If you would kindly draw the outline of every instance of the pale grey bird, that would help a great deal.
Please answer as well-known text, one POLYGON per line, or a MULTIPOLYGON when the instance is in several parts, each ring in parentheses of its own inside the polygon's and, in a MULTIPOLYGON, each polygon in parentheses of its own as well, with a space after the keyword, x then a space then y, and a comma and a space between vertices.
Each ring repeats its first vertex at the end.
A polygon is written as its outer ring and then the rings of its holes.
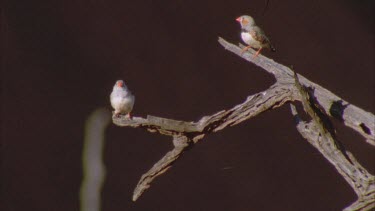
POLYGON ((242 40, 248 45, 244 48, 243 47, 241 54, 242 54, 250 48, 254 48, 258 50, 254 56, 255 57, 258 55, 263 48, 267 48, 271 49, 272 52, 276 51, 262 29, 257 26, 253 18, 247 15, 244 15, 239 17, 235 20, 238 21, 241 25, 241 36, 242 40))
POLYGON ((125 115, 129 118, 131 118, 131 114, 130 113, 132 110, 134 105, 135 99, 135 98, 129 90, 125 84, 123 80, 118 80, 115 84, 113 88, 113 90, 110 96, 110 101, 113 108, 115 109, 114 114, 115 115, 117 116, 121 114, 125 115))

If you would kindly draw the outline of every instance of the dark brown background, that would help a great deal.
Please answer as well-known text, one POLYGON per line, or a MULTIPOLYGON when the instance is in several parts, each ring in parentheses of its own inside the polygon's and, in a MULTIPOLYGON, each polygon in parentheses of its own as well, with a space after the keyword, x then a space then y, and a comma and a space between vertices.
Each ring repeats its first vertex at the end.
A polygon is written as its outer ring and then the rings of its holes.
MULTIPOLYGON (((243 14, 251 14, 278 48, 276 54, 264 50, 264 54, 285 65, 293 65, 298 72, 365 110, 375 112, 374 95, 374 4, 369 1, 342 0, 326 1, 271 0, 268 10, 262 15, 265 1, 236 0, 225 3, 181 0, 139 2, 135 1, 109 0, 74 1, 25 0, 6 2, 2 17, 3 44, 2 87, 2 135, 1 210, 78 210, 78 193, 81 180, 81 157, 84 123, 89 114, 98 107, 110 108, 108 98, 115 80, 123 78, 136 96, 134 116, 152 115, 192 121, 243 102, 248 95, 267 89, 274 81, 273 77, 257 67, 226 51, 217 42, 218 35, 234 43, 240 42, 239 25, 234 19, 243 14)), ((110 126, 106 133, 105 160, 107 167, 107 176, 103 192, 103 210, 321 210, 339 210, 355 200, 355 194, 329 163, 297 133, 287 105, 276 110, 268 112, 237 126, 209 136, 182 157, 169 172, 155 181, 151 188, 135 203, 130 201, 133 190, 141 175, 171 148, 171 143, 163 137, 140 130, 110 126)), ((364 143, 363 138, 336 122, 340 138, 371 173, 375 173, 374 148, 364 143)))

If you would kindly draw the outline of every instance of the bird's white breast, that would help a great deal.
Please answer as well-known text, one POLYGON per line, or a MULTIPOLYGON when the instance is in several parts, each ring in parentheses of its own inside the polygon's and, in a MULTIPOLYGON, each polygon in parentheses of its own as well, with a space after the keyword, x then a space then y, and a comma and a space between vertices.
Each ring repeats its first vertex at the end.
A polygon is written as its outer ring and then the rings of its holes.
POLYGON ((246 44, 251 46, 252 47, 257 48, 261 47, 259 45, 260 43, 252 37, 250 33, 246 32, 241 32, 241 37, 242 39, 246 44))
POLYGON ((133 109, 134 103, 134 97, 133 95, 129 95, 125 97, 116 95, 118 96, 111 96, 111 104, 114 109, 119 112, 125 114, 129 113, 133 109))

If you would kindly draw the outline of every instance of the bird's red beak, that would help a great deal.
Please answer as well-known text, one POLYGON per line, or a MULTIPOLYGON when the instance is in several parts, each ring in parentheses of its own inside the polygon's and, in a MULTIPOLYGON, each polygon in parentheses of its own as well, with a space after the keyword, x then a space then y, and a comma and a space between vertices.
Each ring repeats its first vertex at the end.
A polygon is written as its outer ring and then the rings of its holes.
POLYGON ((121 81, 117 83, 118 88, 119 87, 122 87, 123 85, 123 81, 122 83, 121 81))
POLYGON ((241 22, 241 17, 239 17, 235 20, 238 22, 241 22))

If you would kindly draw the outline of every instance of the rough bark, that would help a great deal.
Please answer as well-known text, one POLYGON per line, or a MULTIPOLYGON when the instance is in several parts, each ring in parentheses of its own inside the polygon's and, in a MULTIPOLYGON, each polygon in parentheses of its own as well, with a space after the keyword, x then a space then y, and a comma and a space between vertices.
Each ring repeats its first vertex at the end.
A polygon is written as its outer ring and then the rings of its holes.
POLYGON ((329 123, 329 116, 337 119, 363 136, 369 145, 375 146, 375 116, 347 102, 326 89, 310 81, 301 75, 295 76, 291 69, 261 55, 253 58, 254 50, 249 50, 241 56, 241 47, 230 43, 219 37, 219 42, 224 48, 257 65, 275 76, 277 82, 265 91, 248 96, 244 102, 233 107, 202 118, 196 122, 188 122, 168 119, 152 116, 145 118, 135 117, 131 119, 121 116, 113 116, 114 124, 127 127, 142 128, 155 133, 171 136, 175 148, 169 152, 142 176, 133 194, 133 201, 137 200, 155 178, 168 170, 184 151, 199 141, 203 139, 205 135, 219 131, 229 126, 233 126, 264 112, 281 106, 288 102, 297 101, 301 102, 305 110, 313 119, 309 122, 301 121, 292 105, 292 112, 297 120, 297 130, 329 161, 351 186, 358 196, 358 200, 344 210, 369 210, 375 206, 375 178, 362 167, 351 153, 347 151, 335 137, 334 130, 329 123))

